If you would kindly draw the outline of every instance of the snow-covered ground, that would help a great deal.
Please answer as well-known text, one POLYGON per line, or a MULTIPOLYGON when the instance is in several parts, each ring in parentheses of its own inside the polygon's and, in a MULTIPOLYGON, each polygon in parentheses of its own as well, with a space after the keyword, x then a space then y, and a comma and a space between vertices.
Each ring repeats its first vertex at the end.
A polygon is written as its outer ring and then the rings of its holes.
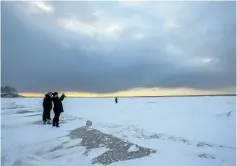
MULTIPOLYGON (((3 166, 85 166, 92 165, 92 159, 109 150, 105 147, 94 148, 85 155, 85 147, 77 145, 83 139, 71 139, 69 136, 70 131, 85 125, 86 120, 91 120, 93 123, 93 128, 146 148, 156 149, 156 153, 153 153, 146 157, 122 161, 113 162, 110 166, 158 166, 234 166, 236 161, 236 135, 235 130, 236 122, 235 97, 187 97, 157 98, 120 98, 116 105, 113 98, 66 98, 63 102, 65 112, 60 116, 61 124, 60 128, 56 128, 49 125, 41 125, 41 119, 42 109, 41 107, 42 99, 34 98, 1 99, 1 135, 2 143, 1 147, 2 163, 3 166)), ((138 147, 132 145, 128 151, 136 151, 138 147)))

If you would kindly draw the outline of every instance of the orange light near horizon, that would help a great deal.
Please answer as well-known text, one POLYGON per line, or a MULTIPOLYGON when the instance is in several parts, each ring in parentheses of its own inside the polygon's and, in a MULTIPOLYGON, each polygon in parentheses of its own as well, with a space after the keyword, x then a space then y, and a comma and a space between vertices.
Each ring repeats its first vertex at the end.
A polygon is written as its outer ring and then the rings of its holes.
MULTIPOLYGON (((106 93, 102 94, 96 93, 76 92, 65 92, 66 96, 71 97, 109 97, 122 96, 126 97, 133 96, 161 96, 180 95, 205 95, 224 94, 235 94, 235 86, 234 88, 219 90, 199 90, 188 88, 165 89, 163 88, 138 88, 125 91, 122 91, 114 93, 106 93)), ((37 93, 23 92, 19 94, 22 95, 26 97, 44 97, 44 94, 42 93, 37 93)))
POLYGON ((21 95, 25 97, 44 97, 44 94, 38 93, 33 93, 21 92, 23 93, 18 93, 21 95))

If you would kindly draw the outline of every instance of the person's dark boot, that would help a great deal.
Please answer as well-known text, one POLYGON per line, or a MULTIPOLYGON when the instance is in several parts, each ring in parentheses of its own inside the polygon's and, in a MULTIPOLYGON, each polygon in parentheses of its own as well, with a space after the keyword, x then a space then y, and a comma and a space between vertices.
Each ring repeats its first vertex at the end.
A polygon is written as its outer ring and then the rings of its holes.
POLYGON ((60 127, 59 124, 56 124, 56 127, 60 127))
POLYGON ((54 122, 52 126, 55 126, 55 124, 54 122))

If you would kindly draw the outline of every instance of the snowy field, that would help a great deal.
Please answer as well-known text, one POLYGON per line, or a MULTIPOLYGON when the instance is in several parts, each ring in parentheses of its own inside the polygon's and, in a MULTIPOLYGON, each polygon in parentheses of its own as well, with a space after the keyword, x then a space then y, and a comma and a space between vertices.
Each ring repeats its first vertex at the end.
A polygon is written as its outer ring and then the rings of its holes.
MULTIPOLYGON (((70 132, 85 125, 86 120, 91 120, 93 123, 93 128, 105 133, 145 148, 150 148, 156 150, 156 152, 144 157, 121 161, 115 161, 108 165, 113 166, 235 166, 236 158, 236 122, 235 97, 194 97, 170 98, 120 98, 118 104, 114 104, 114 99, 110 98, 99 98, 95 99, 81 98, 66 98, 63 102, 65 112, 61 114, 60 121, 61 121, 60 128, 56 128, 49 125, 41 125, 42 108, 41 107, 42 99, 35 98, 1 99, 1 129, 2 149, 1 154, 3 166, 76 166, 103 165, 99 163, 92 165, 92 160, 109 150, 107 147, 100 146, 100 147, 91 149, 86 155, 84 146, 77 146, 83 140, 80 138, 71 139, 70 132)), ((127 151, 137 151, 136 147, 130 147, 127 151)))

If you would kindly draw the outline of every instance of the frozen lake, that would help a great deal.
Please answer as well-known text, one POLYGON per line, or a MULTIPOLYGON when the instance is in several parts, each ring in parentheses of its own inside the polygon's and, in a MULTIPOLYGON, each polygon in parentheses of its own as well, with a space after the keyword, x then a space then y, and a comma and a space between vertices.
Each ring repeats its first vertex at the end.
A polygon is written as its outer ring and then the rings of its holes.
MULTIPOLYGON (((94 148, 85 155, 85 146, 75 146, 81 142, 82 138, 74 139, 69 138, 70 131, 81 127, 85 125, 86 120, 91 120, 93 123, 93 128, 105 134, 111 135, 124 141, 128 141, 139 146, 156 150, 156 152, 140 158, 120 161, 114 161, 109 165, 114 166, 130 166, 135 165, 142 166, 146 165, 153 166, 159 165, 164 166, 234 166, 236 161, 236 104, 235 97, 151 97, 147 98, 119 98, 118 104, 114 104, 114 98, 66 98, 63 102, 65 112, 61 114, 60 120, 61 124, 60 128, 55 128, 50 125, 41 125, 42 105, 42 98, 31 98, 1 99, 2 105, 1 113, 2 141, 2 166, 38 166, 42 165, 59 166, 76 166, 81 165, 86 166, 92 164, 92 160, 109 150, 109 148, 101 144, 98 148, 94 148)), ((101 165, 101 163, 97 163, 96 165, 101 165)))

